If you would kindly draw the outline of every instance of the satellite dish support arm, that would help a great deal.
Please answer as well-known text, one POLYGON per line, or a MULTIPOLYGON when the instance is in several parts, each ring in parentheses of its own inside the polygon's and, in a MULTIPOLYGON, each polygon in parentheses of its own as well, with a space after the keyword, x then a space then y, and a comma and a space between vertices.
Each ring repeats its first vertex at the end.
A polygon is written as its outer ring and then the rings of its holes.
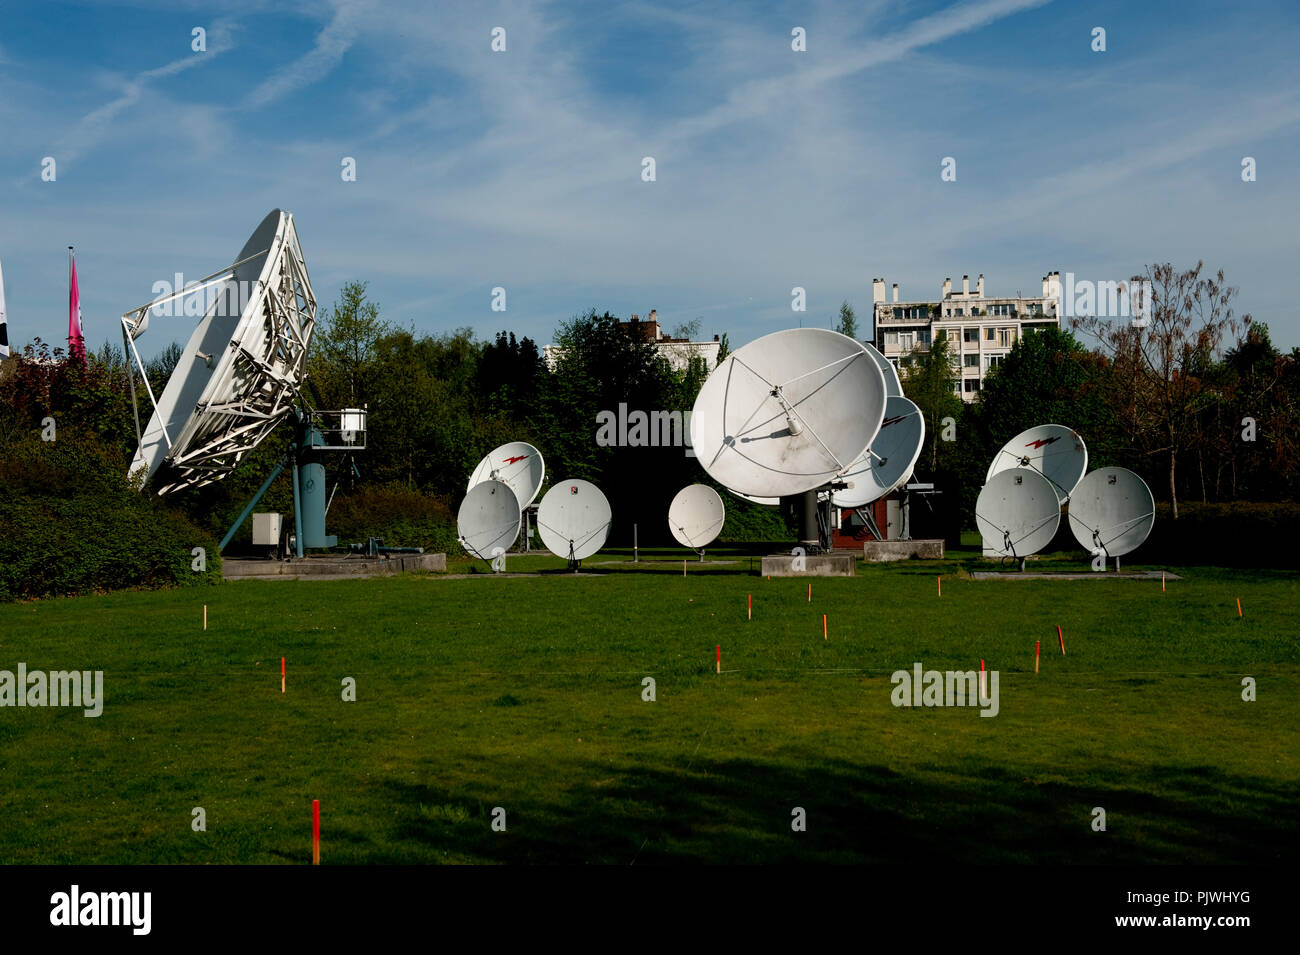
MULTIPOLYGON (((279 475, 289 461, 290 454, 286 453, 276 465, 229 529, 219 544, 217 552, 222 552, 262 498, 272 483, 279 475)), ((298 546, 301 547, 301 532, 299 528, 298 546)), ((295 508, 295 520, 299 519, 295 508)), ((295 499, 296 497, 296 482, 295 484, 295 499)))

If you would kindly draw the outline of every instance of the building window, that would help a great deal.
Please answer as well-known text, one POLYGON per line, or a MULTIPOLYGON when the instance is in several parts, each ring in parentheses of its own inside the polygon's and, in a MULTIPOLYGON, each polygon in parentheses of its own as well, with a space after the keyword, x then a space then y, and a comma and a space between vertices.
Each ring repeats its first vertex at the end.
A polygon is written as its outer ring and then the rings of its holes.
POLYGON ((978 344, 978 328, 967 328, 963 330, 963 342, 970 344, 978 344))
POLYGON ((954 314, 958 316, 964 316, 964 308, 959 308, 954 309, 954 314))
POLYGON ((968 393, 976 392, 980 390, 980 383, 978 379, 965 379, 963 383, 964 391, 968 393))
POLYGON ((899 335, 898 331, 888 330, 884 332, 884 343, 886 347, 897 347, 899 335))
POLYGON ((929 346, 931 339, 931 333, 929 328, 923 329, 917 331, 917 340, 919 344, 929 346))
POLYGON ((901 351, 910 351, 914 348, 916 343, 914 331, 898 332, 898 344, 901 351))
POLYGON ((985 365, 984 367, 986 372, 990 369, 997 367, 1003 363, 1004 356, 1000 355, 990 355, 985 357, 985 365))
POLYGON ((1015 342, 1015 330, 1012 328, 999 328, 997 331, 998 335, 997 339, 999 347, 1009 348, 1015 342))
POLYGON ((994 341, 996 329, 988 326, 985 330, 985 341, 994 341))
POLYGON ((970 368, 978 368, 979 364, 979 354, 968 354, 963 356, 964 366, 970 368))
POLYGON ((901 319, 903 316, 903 309, 900 307, 894 307, 893 310, 893 317, 896 319, 901 319))

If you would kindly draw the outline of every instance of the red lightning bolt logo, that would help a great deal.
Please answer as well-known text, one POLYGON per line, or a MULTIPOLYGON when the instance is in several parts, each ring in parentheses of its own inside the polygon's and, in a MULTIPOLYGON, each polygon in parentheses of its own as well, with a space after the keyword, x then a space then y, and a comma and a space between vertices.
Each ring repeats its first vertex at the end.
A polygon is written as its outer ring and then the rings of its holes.
POLYGON ((509 465, 525 459, 529 456, 526 455, 521 455, 509 458, 508 458, 503 461, 503 465, 509 465))
POLYGON ((1059 440, 1060 436, 1060 435, 1045 439, 1039 439, 1028 443, 1025 447, 1031 447, 1035 450, 1059 440))

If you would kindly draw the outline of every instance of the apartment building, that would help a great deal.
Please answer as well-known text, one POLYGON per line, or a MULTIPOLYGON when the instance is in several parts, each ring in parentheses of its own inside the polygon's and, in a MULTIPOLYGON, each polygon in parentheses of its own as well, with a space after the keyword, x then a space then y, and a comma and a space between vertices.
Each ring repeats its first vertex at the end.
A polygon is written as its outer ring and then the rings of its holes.
POLYGON ((874 345, 905 375, 918 350, 925 352, 938 337, 948 337, 954 367, 960 379, 954 390, 966 401, 974 401, 988 370, 1001 362, 1019 337, 1047 326, 1059 326, 1060 272, 1052 272, 1041 279, 1041 296, 986 296, 984 275, 979 275, 973 292, 968 275, 963 276, 961 292, 954 291, 951 278, 945 278, 938 300, 900 301, 898 283, 892 285, 892 301, 886 301, 886 284, 884 278, 873 278, 874 345))

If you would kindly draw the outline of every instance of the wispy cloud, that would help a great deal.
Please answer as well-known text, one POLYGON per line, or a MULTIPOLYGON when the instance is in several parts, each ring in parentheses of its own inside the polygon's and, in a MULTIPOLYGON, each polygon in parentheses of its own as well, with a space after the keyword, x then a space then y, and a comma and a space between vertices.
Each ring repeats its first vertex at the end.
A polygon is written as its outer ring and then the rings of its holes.
POLYGON ((309 52, 273 73, 270 77, 258 85, 247 98, 246 105, 252 108, 261 108, 292 93, 310 86, 329 74, 338 64, 354 43, 360 24, 373 15, 371 5, 366 3, 339 2, 332 18, 316 37, 313 47, 309 52))
POLYGON ((207 31, 207 52, 193 52, 159 67, 143 71, 122 82, 118 97, 83 116, 61 140, 57 156, 66 163, 91 151, 103 141, 120 115, 139 103, 147 89, 159 81, 210 63, 212 58, 230 50, 233 45, 233 23, 226 19, 219 19, 207 31))

